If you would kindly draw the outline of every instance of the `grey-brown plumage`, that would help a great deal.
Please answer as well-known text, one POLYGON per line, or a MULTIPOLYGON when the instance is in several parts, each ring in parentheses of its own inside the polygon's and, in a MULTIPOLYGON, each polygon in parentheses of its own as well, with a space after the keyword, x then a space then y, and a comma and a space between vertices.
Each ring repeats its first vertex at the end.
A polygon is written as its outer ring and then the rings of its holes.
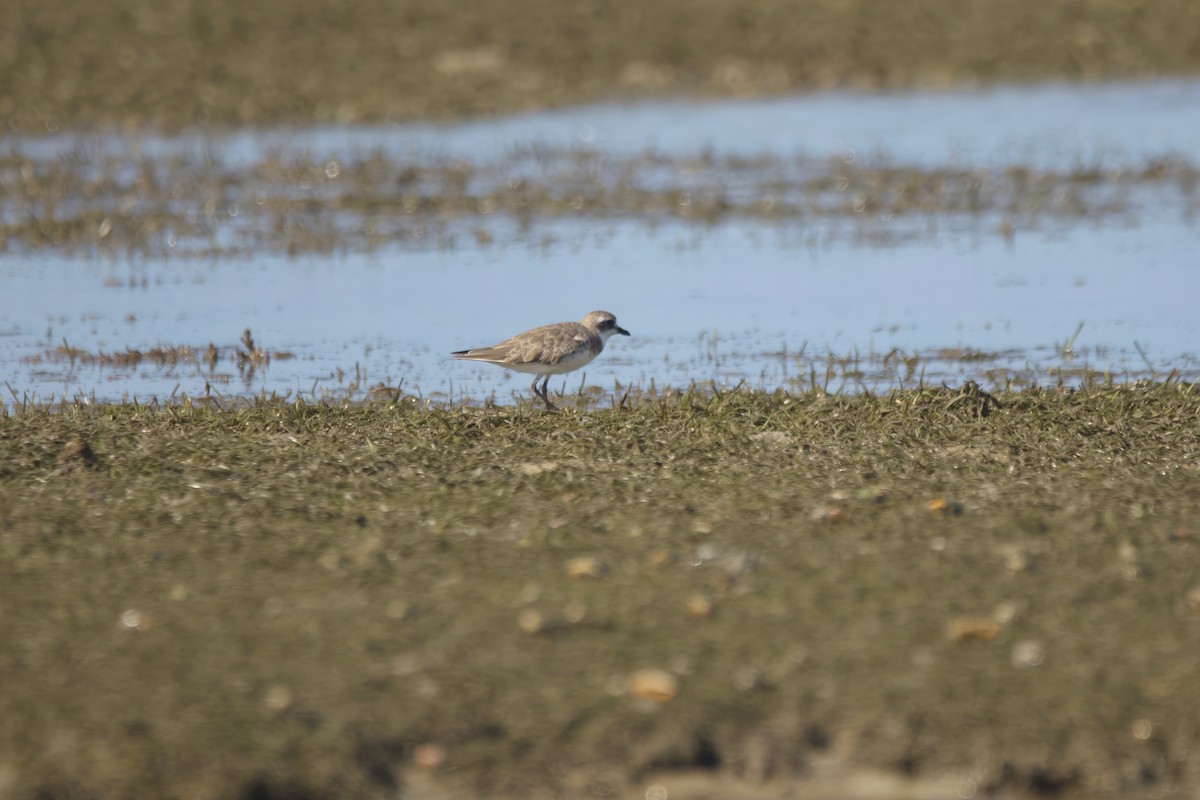
POLYGON ((614 334, 631 335, 617 324, 615 317, 607 311, 592 311, 579 322, 567 322, 544 325, 517 335, 495 345, 453 352, 453 358, 491 363, 516 371, 535 374, 531 388, 536 396, 544 402, 549 410, 555 408, 548 397, 547 388, 549 376, 569 372, 587 364, 603 351, 607 339, 614 334))

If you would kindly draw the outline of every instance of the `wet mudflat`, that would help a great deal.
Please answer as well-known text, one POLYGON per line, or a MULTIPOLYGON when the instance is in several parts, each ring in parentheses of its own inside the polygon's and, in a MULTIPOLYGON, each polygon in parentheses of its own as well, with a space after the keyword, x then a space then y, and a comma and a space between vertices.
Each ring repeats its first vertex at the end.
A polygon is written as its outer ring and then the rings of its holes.
POLYGON ((1144 798, 1196 787, 1194 654, 1200 627, 1197 390, 1175 384, 989 395, 971 387, 836 398, 825 394, 691 393, 606 411, 543 413, 520 407, 426 411, 404 402, 355 407, 268 404, 236 411, 118 406, 19 411, 0 418, 0 630, 7 691, 0 694, 0 776, 14 796, 394 796, 397 784, 419 787, 412 796, 642 796, 663 786, 673 796, 783 796, 806 784, 931 797, 1055 795, 1144 798))
POLYGON ((12 690, 0 696, 0 785, 19 797, 170 795, 205 797, 504 797, 1041 796, 1148 797, 1195 787, 1195 688, 1197 476, 1193 155, 1131 156, 1070 165, 929 166, 837 151, 822 156, 652 153, 530 147, 488 160, 292 154, 240 162, 74 150, 7 161, 5 287, 0 354, 8 384, 0 426, 0 668, 12 690), (527 381, 444 360, 455 350, 589 307, 610 307, 632 331, 583 372, 551 384, 566 412, 546 415, 522 403, 527 381))

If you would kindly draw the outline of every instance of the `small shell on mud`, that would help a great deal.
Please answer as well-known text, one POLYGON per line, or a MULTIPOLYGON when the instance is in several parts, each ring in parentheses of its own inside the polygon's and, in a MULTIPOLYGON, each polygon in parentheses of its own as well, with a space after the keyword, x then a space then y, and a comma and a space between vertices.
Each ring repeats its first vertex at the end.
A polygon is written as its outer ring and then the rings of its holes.
POLYGON ((567 623, 573 625, 579 624, 586 618, 588 611, 587 606, 580 602, 571 602, 563 610, 563 620, 567 623))
POLYGON ((962 641, 970 639, 977 639, 983 641, 990 641, 997 636, 1001 628, 1000 624, 994 619, 979 617, 958 617, 949 621, 946 627, 946 637, 952 641, 962 641))
POLYGON ((1023 640, 1014 646, 1011 657, 1013 665, 1019 668, 1030 668, 1039 666, 1044 662, 1045 652, 1041 643, 1035 640, 1023 640))
POLYGON ((662 669, 642 669, 634 672, 628 677, 627 688, 630 694, 637 698, 658 703, 670 701, 679 693, 679 680, 672 674, 662 669))
POLYGON ((1200 584, 1187 590, 1176 604, 1177 612, 1182 615, 1189 616, 1200 613, 1200 584))
POLYGON ((848 519, 848 514, 842 507, 834 505, 826 508, 821 516, 826 522, 833 523, 839 523, 848 519))
POLYGON ((423 769, 435 770, 439 768, 445 760, 446 756, 446 752, 445 748, 437 744, 427 743, 416 747, 413 752, 413 759, 415 764, 423 769))
POLYGON ((539 632, 544 628, 545 622, 543 615, 535 609, 524 609, 518 616, 517 622, 519 627, 525 632, 529 634, 534 634, 539 632))
POLYGON ((1181 525, 1166 535, 1169 542, 1194 542, 1197 538, 1196 532, 1192 529, 1181 525))
POLYGON ((269 688, 265 694, 263 700, 265 707, 272 712, 282 712, 289 708, 293 702, 293 692, 286 686, 277 684, 269 688))
POLYGON ((998 604, 993 613, 993 618, 999 623, 1003 625, 1012 622, 1018 615, 1020 611, 1019 604, 1012 602, 1006 601, 998 604))
POLYGON ((608 568, 603 562, 593 557, 585 556, 569 560, 566 565, 566 573, 572 580, 579 580, 587 578, 599 578, 608 572, 608 568))
POLYGON ((689 617, 698 618, 706 618, 712 615, 714 609, 714 605, 711 599, 702 594, 695 594, 688 599, 685 604, 685 609, 689 617))
POLYGON ((647 561, 648 565, 655 568, 663 566, 669 563, 672 559, 671 553, 666 548, 661 548, 651 552, 647 557, 647 561))
POLYGON ((1000 549, 1000 554, 1003 559, 1007 572, 1014 575, 1018 573, 1024 572, 1029 568, 1030 560, 1028 553, 1023 549, 1016 545, 1008 545, 1000 549))
POLYGON ((964 510, 963 505, 959 502, 947 500, 941 497, 935 497, 929 501, 926 505, 927 510, 931 512, 957 516, 962 514, 964 510))

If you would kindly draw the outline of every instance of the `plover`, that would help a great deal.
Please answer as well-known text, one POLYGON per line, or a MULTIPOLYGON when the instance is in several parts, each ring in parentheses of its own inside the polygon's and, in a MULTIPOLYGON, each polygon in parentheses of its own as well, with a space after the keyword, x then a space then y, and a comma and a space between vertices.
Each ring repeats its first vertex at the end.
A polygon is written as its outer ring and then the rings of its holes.
POLYGON ((470 349, 452 353, 453 358, 491 363, 516 371, 535 375, 531 388, 535 395, 544 402, 548 409, 556 410, 547 395, 549 376, 570 372, 587 364, 601 353, 608 338, 615 334, 630 336, 629 332, 617 325, 614 315, 605 311, 593 311, 584 316, 580 322, 567 322, 544 325, 517 335, 493 346, 470 349))

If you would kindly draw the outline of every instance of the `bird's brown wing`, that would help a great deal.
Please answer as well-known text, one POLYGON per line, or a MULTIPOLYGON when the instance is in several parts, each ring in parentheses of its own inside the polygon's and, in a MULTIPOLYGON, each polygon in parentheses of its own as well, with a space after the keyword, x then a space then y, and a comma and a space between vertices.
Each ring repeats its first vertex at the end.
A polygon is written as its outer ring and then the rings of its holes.
POLYGON ((533 329, 492 346, 472 349, 453 353, 456 358, 482 361, 499 364, 524 364, 538 362, 553 366, 577 350, 581 343, 589 342, 591 333, 579 323, 558 323, 533 329))

